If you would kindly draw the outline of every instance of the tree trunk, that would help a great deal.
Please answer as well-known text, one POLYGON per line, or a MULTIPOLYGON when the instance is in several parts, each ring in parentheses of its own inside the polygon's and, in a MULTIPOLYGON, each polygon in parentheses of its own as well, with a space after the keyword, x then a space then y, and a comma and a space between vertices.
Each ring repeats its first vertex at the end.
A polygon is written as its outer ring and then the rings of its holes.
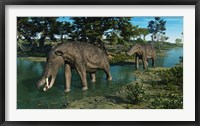
POLYGON ((153 42, 154 41, 153 36, 152 34, 151 36, 151 41, 153 42))
POLYGON ((33 43, 31 38, 26 36, 25 35, 25 38, 30 44, 31 47, 33 43))
POLYGON ((39 40, 39 47, 44 47, 44 43, 45 41, 46 35, 42 35, 42 36, 39 40))
POLYGON ((146 41, 145 37, 147 36, 143 35, 143 40, 146 41))
POLYGON ((61 32, 61 44, 63 41, 63 34, 61 32))

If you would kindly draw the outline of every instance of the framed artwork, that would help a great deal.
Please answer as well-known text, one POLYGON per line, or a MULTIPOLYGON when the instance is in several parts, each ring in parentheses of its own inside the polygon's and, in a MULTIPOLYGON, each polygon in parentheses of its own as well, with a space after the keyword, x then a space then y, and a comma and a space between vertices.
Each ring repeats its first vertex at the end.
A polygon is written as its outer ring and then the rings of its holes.
POLYGON ((199 0, 165 0, 161 1, 155 0, 109 1, 75 0, 62 0, 58 1, 50 0, 33 1, 15 0, 6 0, 1 2, 0 30, 1 46, 1 90, 0 96, 1 103, 0 108, 2 125, 135 125, 139 126, 146 125, 180 125, 195 126, 199 125, 199 67, 199 23, 199 12, 200 4, 199 0))

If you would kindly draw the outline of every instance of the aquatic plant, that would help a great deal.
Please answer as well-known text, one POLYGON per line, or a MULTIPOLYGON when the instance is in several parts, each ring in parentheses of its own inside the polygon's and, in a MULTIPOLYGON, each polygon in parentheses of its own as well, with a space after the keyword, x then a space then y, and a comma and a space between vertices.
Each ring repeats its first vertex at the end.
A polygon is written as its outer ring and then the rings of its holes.
POLYGON ((128 102, 134 104, 138 104, 140 102, 145 100, 146 96, 146 92, 143 85, 138 83, 134 83, 136 84, 128 85, 127 84, 126 91, 126 98, 128 102))

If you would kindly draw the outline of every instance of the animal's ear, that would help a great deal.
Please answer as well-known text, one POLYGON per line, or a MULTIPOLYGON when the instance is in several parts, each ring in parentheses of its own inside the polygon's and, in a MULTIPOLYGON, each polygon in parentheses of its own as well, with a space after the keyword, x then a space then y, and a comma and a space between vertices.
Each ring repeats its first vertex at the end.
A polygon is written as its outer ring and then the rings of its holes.
POLYGON ((59 56, 60 56, 64 55, 62 51, 58 50, 54 52, 56 53, 55 54, 59 56))

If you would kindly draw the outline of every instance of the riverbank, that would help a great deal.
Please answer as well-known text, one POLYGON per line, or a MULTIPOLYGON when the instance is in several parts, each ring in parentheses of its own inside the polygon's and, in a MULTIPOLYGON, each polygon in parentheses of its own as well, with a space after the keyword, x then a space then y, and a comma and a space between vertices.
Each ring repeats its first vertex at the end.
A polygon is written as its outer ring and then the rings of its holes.
MULTIPOLYGON (((144 71, 135 71, 134 73, 136 77, 135 81, 125 86, 121 87, 121 89, 111 94, 106 96, 102 96, 86 97, 81 99, 66 103, 66 108, 69 109, 158 109, 182 109, 183 107, 183 92, 182 85, 173 84, 167 83, 169 84, 164 84, 162 81, 162 71, 169 71, 180 70, 173 73, 175 77, 177 73, 178 74, 181 74, 182 65, 180 63, 178 66, 171 68, 161 68, 163 67, 152 68, 148 70, 144 71)), ((178 80, 181 81, 181 79, 178 80)))
MULTIPOLYGON (((126 55, 126 53, 130 47, 127 47, 123 45, 117 45, 113 46, 109 45, 110 46, 107 46, 108 51, 116 55, 112 56, 111 57, 113 58, 109 58, 111 66, 112 65, 129 65, 134 63, 135 61, 135 55, 129 56, 126 55)), ((48 54, 48 52, 43 53, 26 51, 24 52, 17 52, 17 57, 22 59, 29 60, 36 62, 45 62, 48 54)), ((182 43, 181 45, 180 45, 172 43, 166 42, 162 45, 162 49, 159 49, 158 46, 160 46, 161 43, 156 42, 154 45, 156 49, 156 55, 159 56, 166 56, 166 51, 173 48, 179 47, 183 47, 182 43)))
MULTIPOLYGON (((129 56, 128 56, 124 54, 116 54, 116 56, 113 56, 112 59, 108 59, 110 60, 110 65, 130 65, 135 64, 135 55, 129 56)), ((35 62, 46 62, 46 57, 28 56, 20 56, 17 58, 24 60, 29 60, 35 62)), ((158 56, 166 56, 167 54, 166 55, 166 50, 162 50, 158 52, 157 55, 158 56)))

